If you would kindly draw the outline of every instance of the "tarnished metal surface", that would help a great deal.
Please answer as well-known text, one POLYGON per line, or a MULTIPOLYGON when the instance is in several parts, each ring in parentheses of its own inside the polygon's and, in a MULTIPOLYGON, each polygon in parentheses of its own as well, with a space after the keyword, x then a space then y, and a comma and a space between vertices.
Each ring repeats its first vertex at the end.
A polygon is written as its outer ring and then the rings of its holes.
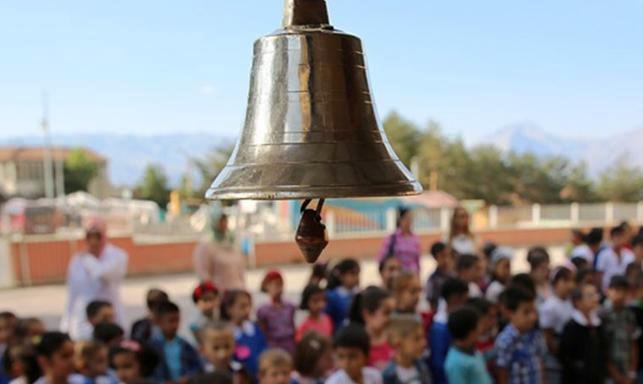
MULTIPOLYGON (((285 21, 285 28, 255 42, 247 111, 244 128, 229 162, 213 183, 205 196, 210 199, 296 199, 326 197, 359 197, 418 194, 423 189, 394 153, 379 123, 370 91, 361 43, 358 38, 338 31, 326 24, 310 25, 304 16, 290 18, 306 25, 290 25, 285 21)), ((324 3, 317 0, 287 0, 285 20, 289 17, 288 7, 303 3, 324 3)))

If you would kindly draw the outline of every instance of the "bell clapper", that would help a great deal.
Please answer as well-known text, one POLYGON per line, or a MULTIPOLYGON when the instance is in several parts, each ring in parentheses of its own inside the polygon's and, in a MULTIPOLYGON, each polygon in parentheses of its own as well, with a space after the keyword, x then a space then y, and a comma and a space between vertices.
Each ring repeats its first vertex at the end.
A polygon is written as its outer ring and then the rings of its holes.
POLYGON ((307 208, 312 200, 307 198, 302 204, 300 211, 301 217, 296 234, 295 240, 302 254, 308 263, 313 263, 317 260, 328 243, 328 238, 326 230, 326 226, 322 223, 321 213, 324 202, 324 198, 320 198, 316 209, 307 208))

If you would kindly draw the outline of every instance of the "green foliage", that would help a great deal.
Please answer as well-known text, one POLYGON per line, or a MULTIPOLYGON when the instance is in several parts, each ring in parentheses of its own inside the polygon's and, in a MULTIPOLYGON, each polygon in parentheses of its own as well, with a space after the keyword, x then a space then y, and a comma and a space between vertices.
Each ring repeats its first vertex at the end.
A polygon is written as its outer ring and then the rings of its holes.
POLYGON ((229 143, 223 143, 215 147, 207 154, 201 158, 191 158, 190 160, 196 167, 199 173, 200 179, 200 186, 195 191, 195 197, 199 198, 203 198, 210 185, 226 164, 234 149, 234 145, 228 142, 229 143))
POLYGON ((605 200, 617 202, 630 202, 643 200, 643 174, 640 168, 629 166, 625 158, 620 158, 614 165, 603 172, 599 177, 598 192, 601 198, 605 200))
POLYGON ((71 193, 79 191, 88 191, 89 184, 98 174, 99 170, 99 166, 95 161, 91 160, 85 151, 81 149, 76 149, 70 153, 70 154, 65 161, 63 171, 65 193, 71 193))
POLYGON ((482 145, 467 149, 461 138, 446 138, 437 122, 430 121, 423 130, 393 111, 385 120, 384 128, 395 151, 405 164, 410 165, 411 159, 416 158, 419 162, 419 179, 426 189, 436 188, 447 192, 460 199, 481 199, 492 204, 507 204, 593 202, 601 199, 615 201, 638 201, 643 199, 643 174, 640 169, 628 166, 624 160, 602 174, 597 185, 589 176, 585 163, 575 164, 563 156, 541 157, 530 154, 502 153, 496 146, 482 145))
POLYGON ((142 179, 137 186, 134 193, 135 197, 156 202, 162 209, 166 209, 170 196, 170 189, 168 179, 162 166, 153 164, 149 164, 145 170, 142 179))

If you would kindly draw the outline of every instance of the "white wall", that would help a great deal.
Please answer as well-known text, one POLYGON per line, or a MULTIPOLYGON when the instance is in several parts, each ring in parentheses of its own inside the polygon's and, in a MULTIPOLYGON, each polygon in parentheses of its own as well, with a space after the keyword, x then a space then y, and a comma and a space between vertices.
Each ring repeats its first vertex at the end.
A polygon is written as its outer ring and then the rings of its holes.
POLYGON ((0 236, 0 288, 11 287, 14 285, 15 281, 13 274, 14 269, 12 263, 10 255, 9 241, 8 237, 0 236))

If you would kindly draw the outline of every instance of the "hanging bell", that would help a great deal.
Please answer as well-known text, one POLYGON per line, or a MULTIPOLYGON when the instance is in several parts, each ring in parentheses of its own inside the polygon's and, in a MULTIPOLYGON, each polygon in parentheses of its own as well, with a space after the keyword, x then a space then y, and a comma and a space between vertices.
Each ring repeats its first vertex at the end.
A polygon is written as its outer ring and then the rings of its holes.
POLYGON ((286 0, 283 28, 255 42, 247 111, 243 131, 227 164, 214 181, 206 194, 207 199, 298 199, 383 196, 400 196, 420 193, 422 188, 394 152, 378 120, 368 82, 364 55, 359 38, 334 29, 330 24, 324 0, 286 0))

